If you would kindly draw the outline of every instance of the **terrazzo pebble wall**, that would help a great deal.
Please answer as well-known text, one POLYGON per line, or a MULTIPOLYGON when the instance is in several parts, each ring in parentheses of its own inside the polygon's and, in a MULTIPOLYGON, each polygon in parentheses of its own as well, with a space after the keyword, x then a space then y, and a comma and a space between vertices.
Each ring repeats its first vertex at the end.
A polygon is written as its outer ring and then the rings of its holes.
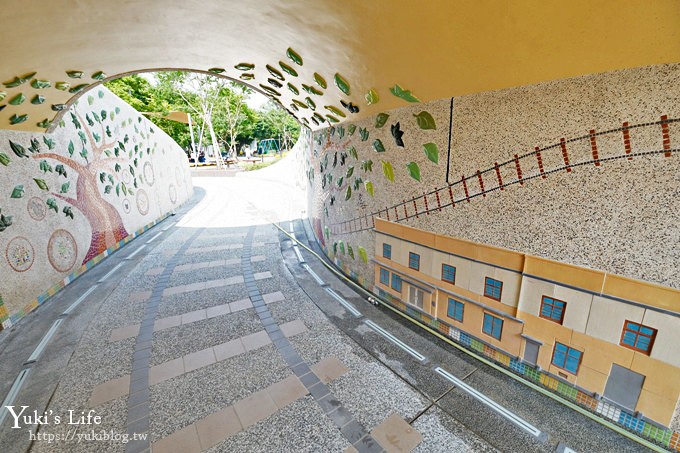
POLYGON ((327 254, 350 275, 369 289, 374 283, 372 218, 378 217, 435 232, 680 289, 680 153, 680 64, 624 70, 410 105, 353 123, 346 122, 315 133, 308 143, 306 164, 309 189, 309 212, 317 234, 327 254))
POLYGON ((99 86, 83 94, 63 117, 62 121, 51 134, 0 131, 0 274, 0 320, 3 328, 8 328, 79 275, 169 213, 189 198, 193 192, 186 156, 183 151, 171 138, 106 88, 99 86))

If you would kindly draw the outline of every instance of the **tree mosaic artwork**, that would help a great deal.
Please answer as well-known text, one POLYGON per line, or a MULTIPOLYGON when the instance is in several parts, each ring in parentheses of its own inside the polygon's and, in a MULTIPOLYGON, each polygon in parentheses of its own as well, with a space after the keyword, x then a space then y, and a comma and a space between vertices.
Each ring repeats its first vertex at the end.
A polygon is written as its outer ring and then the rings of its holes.
POLYGON ((16 291, 4 295, 4 314, 0 312, 0 320, 5 328, 44 301, 55 284, 63 285, 115 250, 143 229, 186 200, 192 192, 186 155, 167 135, 104 87, 97 87, 82 94, 50 134, 35 134, 23 132, 6 132, 0 135, 0 269, 11 280, 16 280, 16 291))
MULTIPOLYGON (((42 190, 45 207, 72 219, 78 213, 86 218, 92 230, 91 243, 82 263, 85 263, 128 235, 118 211, 105 196, 115 193, 116 197, 133 196, 145 179, 139 167, 144 159, 155 151, 155 146, 150 143, 154 130, 141 124, 141 116, 135 125, 131 118, 120 122, 116 121, 117 110, 96 109, 94 96, 89 95, 86 102, 80 101, 68 114, 68 119, 61 122, 59 128, 73 127, 78 138, 69 140, 66 153, 58 152, 53 141, 45 136, 42 143, 36 138, 30 139, 29 143, 20 143, 9 140, 9 145, 17 159, 32 159, 38 163, 33 183, 42 190), (76 182, 68 177, 71 172, 76 173, 76 182), (113 137, 124 137, 120 141, 113 137)), ((29 199, 29 211, 38 217, 43 210, 40 206, 40 196, 29 199)), ((13 198, 23 198, 23 190, 29 182, 24 185, 16 185, 13 198)), ((137 204, 144 215, 148 210, 148 199, 139 201, 139 194, 137 204)), ((144 173, 152 179, 149 161, 144 164, 144 173)), ((97 95, 100 99, 105 95, 101 89, 97 95)))

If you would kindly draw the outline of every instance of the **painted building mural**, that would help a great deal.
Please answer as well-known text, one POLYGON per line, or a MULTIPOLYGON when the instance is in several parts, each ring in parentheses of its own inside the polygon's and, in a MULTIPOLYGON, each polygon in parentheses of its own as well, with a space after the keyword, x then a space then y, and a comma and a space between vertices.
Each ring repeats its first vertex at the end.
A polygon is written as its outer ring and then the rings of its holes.
POLYGON ((680 65, 664 65, 592 75, 423 103, 397 84, 385 93, 366 94, 367 103, 393 94, 406 101, 404 107, 355 122, 347 121, 314 133, 306 144, 309 211, 315 232, 327 255, 353 279, 434 329, 583 406, 666 445, 680 449, 679 389, 680 364, 672 352, 680 326, 680 191, 680 166, 677 143, 680 138, 680 65), (629 378, 640 384, 632 393, 616 384, 629 378), (383 244, 391 245, 399 259, 384 256, 383 244), (587 285, 573 276, 590 275, 587 285), (427 271, 420 269, 419 259, 427 263, 427 271), (627 391, 637 398, 623 401, 627 391))
POLYGON ((193 192, 186 156, 171 138, 104 87, 99 86, 84 94, 63 116, 52 134, 40 134, 6 131, 0 132, 0 247, 4 255, 0 263, 3 280, 0 290, 0 318, 3 328, 9 327, 74 278, 187 200, 193 192))

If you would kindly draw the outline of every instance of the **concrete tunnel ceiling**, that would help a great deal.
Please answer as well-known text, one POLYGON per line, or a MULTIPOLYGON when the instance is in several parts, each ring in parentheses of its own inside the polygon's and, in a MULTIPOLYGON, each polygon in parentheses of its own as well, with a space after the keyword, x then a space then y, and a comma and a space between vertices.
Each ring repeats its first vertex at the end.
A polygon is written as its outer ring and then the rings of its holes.
POLYGON ((398 85, 423 101, 530 84, 581 75, 633 67, 680 62, 680 2, 673 0, 633 0, 623 3, 615 0, 529 1, 474 1, 452 0, 415 2, 411 0, 219 1, 194 0, 148 1, 125 0, 105 3, 92 0, 65 0, 50 2, 31 1, 5 3, 2 31, 0 128, 44 132, 70 103, 102 80, 135 71, 166 68, 220 71, 224 76, 243 81, 260 91, 267 91, 302 122, 315 129, 334 120, 356 119, 417 101, 403 92, 399 98, 389 91, 398 85), (311 120, 315 112, 325 122, 318 126, 311 120), (376 95, 368 101, 370 90, 376 95))

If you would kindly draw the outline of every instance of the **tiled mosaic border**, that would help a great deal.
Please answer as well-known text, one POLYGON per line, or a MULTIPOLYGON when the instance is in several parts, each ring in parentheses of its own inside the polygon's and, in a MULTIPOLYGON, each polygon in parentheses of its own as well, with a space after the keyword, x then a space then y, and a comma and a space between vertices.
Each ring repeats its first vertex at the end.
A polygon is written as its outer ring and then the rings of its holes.
POLYGON ((633 413, 614 404, 597 399, 590 394, 569 383, 565 383, 545 371, 525 363, 521 359, 509 355, 487 344, 483 341, 450 325, 444 321, 435 318, 405 303, 388 293, 378 288, 374 288, 382 301, 404 313, 409 317, 439 332, 469 350, 488 359, 537 385, 556 394, 570 402, 613 422, 643 438, 649 440, 674 451, 680 452, 680 431, 675 431, 658 425, 651 421, 638 417, 633 413))
POLYGON ((157 219, 147 224, 129 235, 90 260, 53 285, 44 292, 36 297, 23 308, 14 314, 10 315, 0 296, 0 331, 11 327, 26 315, 31 312, 44 303, 58 292, 77 278, 98 264, 107 257, 122 247, 171 215, 170 211, 157 219))

